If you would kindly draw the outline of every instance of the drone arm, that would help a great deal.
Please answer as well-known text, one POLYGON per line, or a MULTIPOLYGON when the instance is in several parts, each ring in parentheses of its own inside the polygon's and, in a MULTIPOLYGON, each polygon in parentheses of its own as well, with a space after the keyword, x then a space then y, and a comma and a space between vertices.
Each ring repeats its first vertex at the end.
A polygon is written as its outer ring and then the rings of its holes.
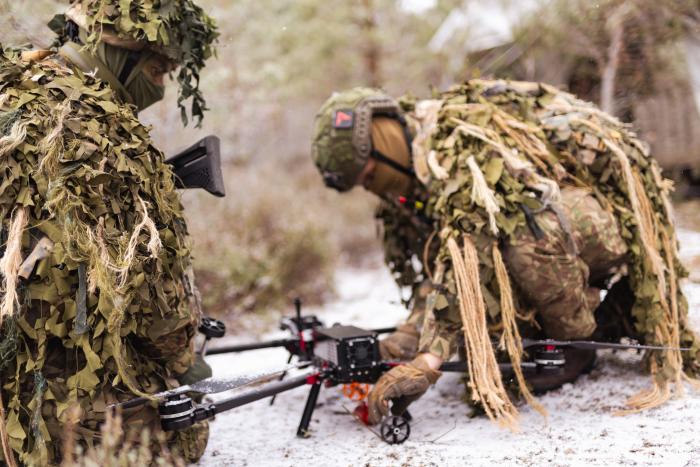
POLYGON ((313 383, 314 377, 318 374, 315 372, 310 372, 301 375, 251 390, 243 394, 227 399, 210 404, 214 406, 214 414, 218 414, 256 401, 271 396, 302 386, 313 383))
POLYGON ((210 419, 221 413, 304 385, 312 384, 318 376, 318 372, 309 372, 290 379, 263 386, 233 397, 194 407, 190 398, 175 397, 161 404, 159 408, 162 428, 166 431, 177 431, 185 429, 201 421, 210 419))
POLYGON ((214 355, 226 353, 232 353, 278 347, 285 347, 298 344, 299 340, 296 338, 288 338, 284 339, 279 339, 265 342, 224 346, 207 350, 207 355, 214 355))
MULTIPOLYGON (((468 365, 466 361, 452 361, 443 363, 440 367, 440 371, 447 372, 468 372, 468 365)), ((502 374, 509 375, 513 373, 513 366, 509 363, 499 363, 499 368, 502 374)), ((531 362, 522 362, 521 367, 526 373, 535 371, 537 363, 531 362)))

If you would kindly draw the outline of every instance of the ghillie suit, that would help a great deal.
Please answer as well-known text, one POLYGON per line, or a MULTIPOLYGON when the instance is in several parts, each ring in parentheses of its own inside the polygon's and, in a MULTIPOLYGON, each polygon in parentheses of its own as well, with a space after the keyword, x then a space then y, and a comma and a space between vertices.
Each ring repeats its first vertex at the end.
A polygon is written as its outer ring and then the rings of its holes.
MULTIPOLYGON (((678 282, 687 274, 679 260, 669 198, 670 182, 662 178, 659 167, 629 127, 591 105, 545 84, 475 80, 456 86, 428 101, 405 99, 402 104, 414 131, 413 164, 418 177, 425 186, 418 215, 434 222, 422 226, 408 218, 404 207, 384 202, 379 217, 385 220, 387 260, 402 286, 413 277, 430 276, 435 288, 428 298, 419 351, 447 357, 456 350, 456 337, 463 333, 470 370, 468 386, 475 402, 483 407, 489 417, 511 427, 517 426, 517 412, 502 384, 491 339, 500 339, 502 351, 518 369, 522 354, 519 329, 542 326, 555 337, 589 337, 596 325, 593 313, 600 300, 594 283, 615 274, 627 275, 635 300, 631 311, 637 336, 647 344, 693 348, 693 352, 653 351, 646 357, 652 376, 652 388, 628 400, 630 411, 657 406, 669 398, 673 388, 682 393, 684 380, 698 373, 696 355, 700 345, 687 323, 687 304, 678 282), (526 291, 517 286, 535 280, 536 287, 526 291), (587 263, 606 266, 599 271, 588 270, 587 263), (438 254, 428 252, 438 244, 438 254)), ((538 408, 524 383, 522 376, 517 374, 523 396, 538 408)))
MULTIPOLYGON (((4 49, 0 58, 0 157, 3 163, 0 184, 0 218, 2 222, 2 299, 0 303, 0 400, 6 412, 6 428, 0 436, 6 458, 10 447, 25 465, 45 465, 60 462, 63 425, 69 408, 79 404, 83 414, 75 437, 87 446, 99 440, 99 429, 108 404, 175 386, 177 376, 185 373, 193 360, 192 339, 200 313, 192 278, 187 231, 172 174, 161 153, 153 147, 146 127, 138 122, 132 106, 121 105, 109 85, 64 62, 59 55, 25 54, 26 61, 16 52, 4 49)), ((173 436, 170 443, 187 459, 197 459, 206 443, 205 427, 173 436)), ((124 414, 126 427, 135 428, 159 426, 156 411, 150 408, 124 414)))

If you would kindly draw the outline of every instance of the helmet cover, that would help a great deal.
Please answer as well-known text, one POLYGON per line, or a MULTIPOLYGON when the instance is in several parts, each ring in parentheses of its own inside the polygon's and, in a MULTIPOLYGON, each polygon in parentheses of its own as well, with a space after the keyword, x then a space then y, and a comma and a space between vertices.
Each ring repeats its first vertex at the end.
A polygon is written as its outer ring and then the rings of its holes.
POLYGON ((370 88, 358 87, 339 93, 335 93, 324 103, 316 117, 312 146, 312 159, 322 175, 326 185, 342 192, 350 190, 368 161, 372 149, 371 136, 372 117, 378 115, 398 117, 400 112, 397 102, 380 90, 370 88))

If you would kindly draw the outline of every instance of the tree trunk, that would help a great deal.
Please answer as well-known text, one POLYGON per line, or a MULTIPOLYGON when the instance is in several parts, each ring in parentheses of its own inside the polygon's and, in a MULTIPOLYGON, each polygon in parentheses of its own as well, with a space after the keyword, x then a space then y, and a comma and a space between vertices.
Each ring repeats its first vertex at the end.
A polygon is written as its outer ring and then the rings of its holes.
POLYGON ((606 27, 610 35, 610 43, 607 50, 607 56, 601 72, 601 86, 600 105, 601 109, 613 115, 615 114, 615 82, 619 66, 620 57, 620 53, 624 44, 624 23, 626 16, 629 11, 629 5, 625 2, 613 11, 606 23, 606 27))
POLYGON ((363 11, 362 24, 362 31, 365 44, 364 46, 363 57, 366 80, 368 85, 374 87, 380 87, 381 83, 381 73, 380 69, 381 55, 381 47, 379 41, 373 0, 362 0, 363 11))

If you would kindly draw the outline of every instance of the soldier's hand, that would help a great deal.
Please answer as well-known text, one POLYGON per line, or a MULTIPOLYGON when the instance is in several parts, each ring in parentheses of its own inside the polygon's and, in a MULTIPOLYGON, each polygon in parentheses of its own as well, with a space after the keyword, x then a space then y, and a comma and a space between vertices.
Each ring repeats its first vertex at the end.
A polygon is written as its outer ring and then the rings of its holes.
POLYGON ((380 378, 368 396, 368 420, 371 425, 379 423, 384 416, 388 415, 389 409, 388 402, 392 401, 391 412, 396 415, 401 415, 411 403, 419 398, 426 392, 430 385, 434 384, 441 375, 441 372, 431 369, 422 357, 418 356, 412 362, 394 367, 380 378))
POLYGON ((414 324, 403 324, 397 328, 397 330, 379 342, 380 353, 382 360, 408 360, 415 357, 418 347, 420 335, 414 324))

